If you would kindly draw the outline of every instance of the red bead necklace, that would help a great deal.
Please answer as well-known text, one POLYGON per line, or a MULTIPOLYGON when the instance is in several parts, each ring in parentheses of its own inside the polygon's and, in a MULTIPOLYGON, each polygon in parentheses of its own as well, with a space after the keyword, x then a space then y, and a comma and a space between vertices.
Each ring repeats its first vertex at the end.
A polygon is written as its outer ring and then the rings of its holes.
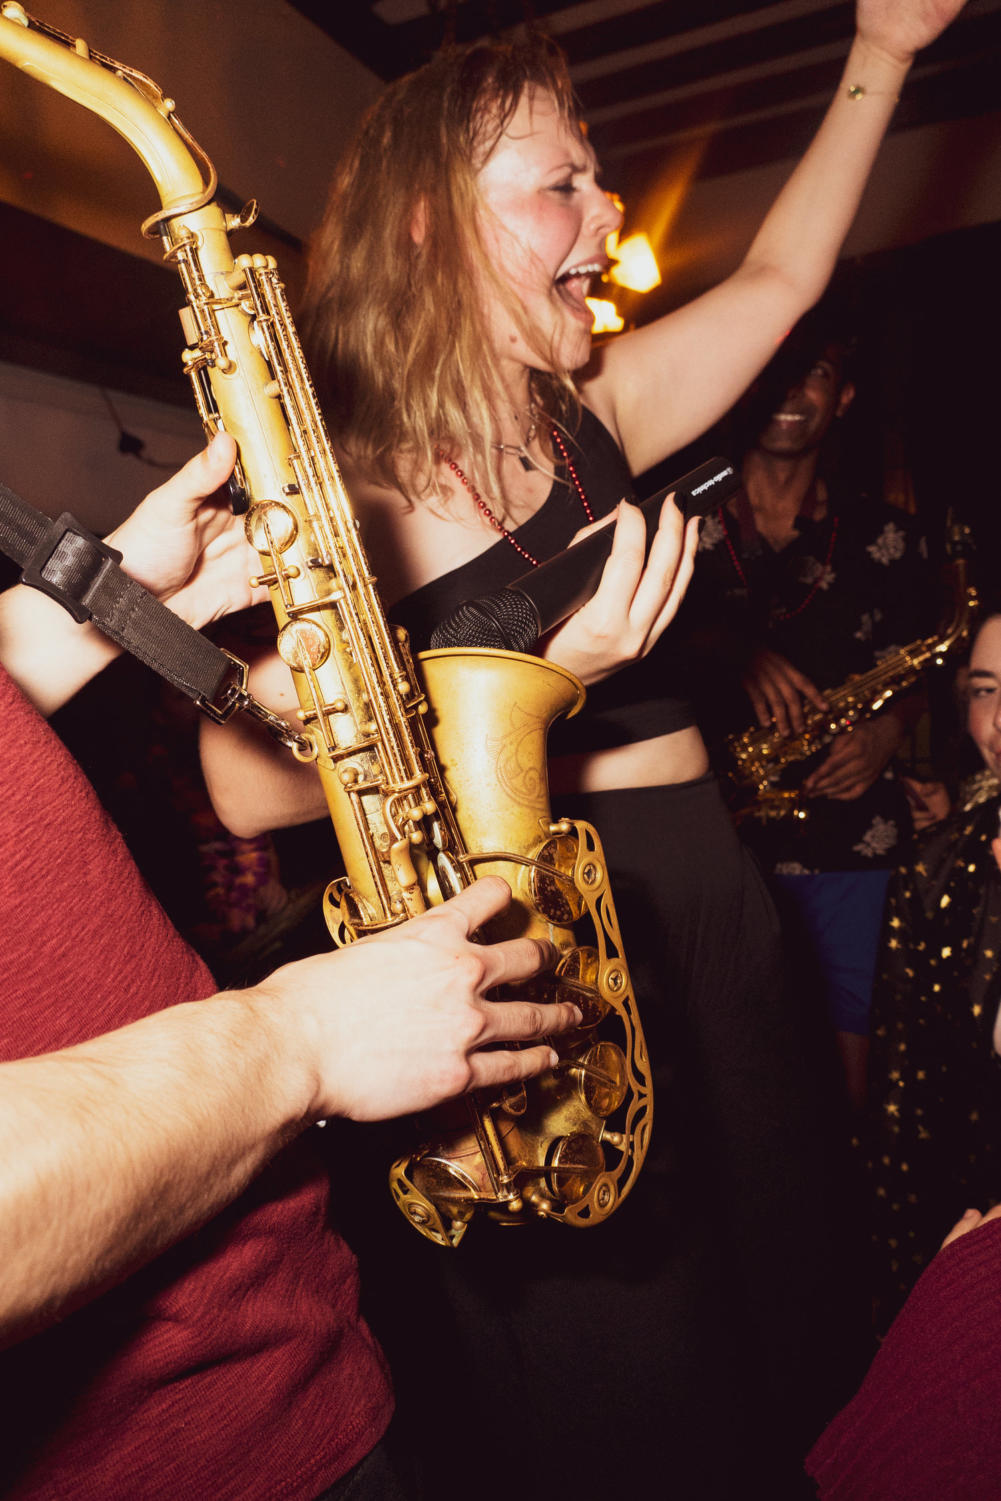
MULTIPOLYGON (((825 560, 812 586, 798 606, 791 610, 781 608, 775 612, 774 618, 781 621, 791 620, 799 615, 809 606, 825 579, 832 560, 838 533, 839 517, 835 514, 832 520, 832 529, 825 560)), ((720 506, 718 512, 722 527, 724 540, 733 566, 744 588, 750 592, 748 581, 731 537, 725 512, 725 506, 720 506)))
POLYGON ((589 525, 595 519, 586 494, 567 449, 555 426, 551 431, 551 438, 559 450, 589 525))
MULTIPOLYGON (((539 567, 539 561, 521 544, 492 511, 455 461, 447 456, 441 449, 436 449, 438 459, 445 464, 469 493, 477 508, 488 522, 520 555, 532 567, 539 567)), ((588 523, 594 522, 594 515, 585 491, 566 447, 557 430, 553 428, 551 432, 552 440, 560 453, 588 523)))

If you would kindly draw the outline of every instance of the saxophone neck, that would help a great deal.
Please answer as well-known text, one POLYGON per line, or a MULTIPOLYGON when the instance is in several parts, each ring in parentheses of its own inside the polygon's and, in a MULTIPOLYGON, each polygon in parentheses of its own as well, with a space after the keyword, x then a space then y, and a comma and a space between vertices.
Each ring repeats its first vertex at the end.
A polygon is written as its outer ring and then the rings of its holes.
POLYGON ((173 102, 145 75, 93 50, 81 39, 74 38, 32 18, 16 0, 5 0, 0 7, 0 57, 106 121, 139 155, 157 187, 163 210, 145 223, 143 232, 157 233, 156 226, 165 215, 190 212, 212 201, 218 181, 210 161, 176 119, 173 102))

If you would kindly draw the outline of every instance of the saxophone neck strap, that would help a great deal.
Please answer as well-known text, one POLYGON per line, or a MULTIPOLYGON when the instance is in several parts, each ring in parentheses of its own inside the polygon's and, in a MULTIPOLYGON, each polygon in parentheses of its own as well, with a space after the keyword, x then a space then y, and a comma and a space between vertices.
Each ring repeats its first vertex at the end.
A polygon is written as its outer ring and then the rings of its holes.
POLYGON ((20 582, 49 596, 81 624, 88 621, 194 701, 214 721, 225 724, 239 709, 248 711, 287 744, 301 745, 303 739, 247 693, 247 665, 218 646, 175 614, 120 567, 121 554, 92 534, 67 512, 53 521, 0 483, 0 549, 22 568, 20 582))

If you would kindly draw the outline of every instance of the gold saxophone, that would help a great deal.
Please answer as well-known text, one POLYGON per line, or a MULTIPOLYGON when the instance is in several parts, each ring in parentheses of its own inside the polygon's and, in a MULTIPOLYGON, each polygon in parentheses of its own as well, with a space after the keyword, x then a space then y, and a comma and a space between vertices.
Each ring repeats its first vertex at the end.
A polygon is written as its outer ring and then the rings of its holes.
POLYGON ((781 817, 808 818, 810 809, 797 786, 782 786, 782 774, 831 742, 835 736, 874 716, 899 694, 912 686, 929 666, 941 666, 947 657, 968 641, 978 602, 977 590, 969 578, 968 557, 970 549, 969 529, 959 522, 950 526, 946 549, 950 558, 954 604, 952 617, 938 634, 917 640, 892 653, 868 671, 825 693, 828 706, 825 710, 803 703, 804 728, 800 734, 784 738, 775 726, 754 726, 727 739, 726 747, 731 759, 728 775, 734 793, 733 806, 738 822, 750 816, 763 821, 781 817))
POLYGON ((403 632, 389 627, 328 438, 274 261, 264 255, 233 256, 227 232, 252 224, 257 204, 228 216, 215 201, 216 172, 153 81, 28 16, 19 3, 0 4, 0 55, 107 121, 139 154, 153 178, 163 207, 141 226, 160 240, 185 289, 183 362, 207 436, 225 428, 239 445, 234 483, 247 499, 246 529, 277 617, 279 654, 292 671, 300 703, 300 730, 288 732, 293 752, 319 772, 347 874, 324 893, 326 921, 337 943, 383 930, 416 915, 489 872, 505 877, 516 900, 490 936, 532 935, 552 940, 561 956, 554 971, 531 984, 537 999, 574 999, 584 1013, 581 1026, 558 1041, 559 1065, 535 1081, 464 1099, 431 1120, 435 1138, 393 1165, 389 1181, 395 1200, 416 1229, 439 1244, 457 1244, 478 1207, 508 1224, 541 1217, 583 1227, 605 1220, 632 1187, 646 1154, 653 1116, 648 1060, 598 836, 588 824, 551 817, 546 771, 546 735, 555 717, 578 710, 584 691, 572 674, 538 659, 502 651, 438 651, 421 657, 422 686, 403 632))

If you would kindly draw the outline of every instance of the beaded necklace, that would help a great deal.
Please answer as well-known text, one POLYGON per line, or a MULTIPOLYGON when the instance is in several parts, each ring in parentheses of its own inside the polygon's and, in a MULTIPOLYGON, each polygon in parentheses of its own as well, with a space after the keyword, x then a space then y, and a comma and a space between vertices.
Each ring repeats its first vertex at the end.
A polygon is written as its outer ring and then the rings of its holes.
MULTIPOLYGON (((780 608, 774 612, 773 618, 780 621, 787 621, 795 618, 809 606, 825 579, 832 560, 838 533, 839 518, 836 513, 832 519, 832 530, 824 562, 811 587, 799 605, 793 609, 780 608)), ((748 581, 731 537, 724 506, 720 506, 718 513, 723 531, 723 537, 733 566, 744 588, 750 593, 748 581)))
MULTIPOLYGON (((436 453, 440 461, 445 464, 469 493, 479 511, 488 522, 516 551, 532 567, 539 567, 539 562, 513 535, 493 512, 454 460, 445 455, 441 449, 437 449, 436 453)), ((595 520, 588 498, 566 447, 557 430, 553 428, 550 435, 561 456, 589 524, 595 520)))

